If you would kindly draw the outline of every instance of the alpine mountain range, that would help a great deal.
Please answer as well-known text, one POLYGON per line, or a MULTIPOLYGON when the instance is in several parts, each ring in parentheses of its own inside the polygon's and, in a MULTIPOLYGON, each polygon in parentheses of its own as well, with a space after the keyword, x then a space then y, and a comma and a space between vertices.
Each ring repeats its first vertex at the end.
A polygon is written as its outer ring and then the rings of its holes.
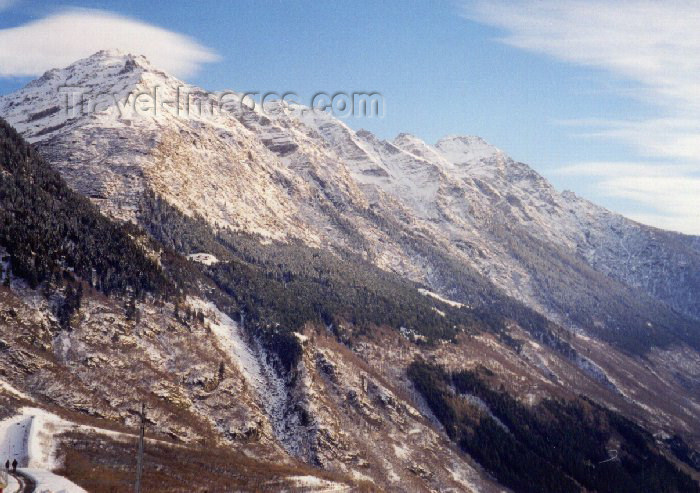
POLYGON ((408 133, 389 141, 350 127, 330 114, 277 101, 253 108, 237 104, 215 115, 166 111, 126 115, 115 104, 86 112, 69 106, 61 88, 78 87, 86 100, 108 95, 121 102, 157 87, 163 100, 176 101, 180 88, 207 101, 218 96, 170 76, 139 55, 104 50, 62 69, 52 69, 17 92, 0 97, 2 168, 0 191, 0 249, 4 284, 0 289, 0 367, 3 416, 24 412, 50 452, 27 456, 25 466, 51 471, 90 492, 131 484, 140 404, 148 408, 146 491, 187 491, 202 486, 212 491, 636 491, 698 491, 700 463, 700 238, 642 225, 566 191, 559 192, 539 174, 478 137, 454 135, 429 144, 408 133), (206 480, 182 456, 202 457, 206 480))

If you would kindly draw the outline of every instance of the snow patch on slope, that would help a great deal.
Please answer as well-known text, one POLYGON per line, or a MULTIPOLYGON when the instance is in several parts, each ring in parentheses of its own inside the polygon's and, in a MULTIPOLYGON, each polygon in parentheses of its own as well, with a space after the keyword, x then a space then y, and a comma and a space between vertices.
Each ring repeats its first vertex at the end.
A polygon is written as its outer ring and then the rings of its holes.
POLYGON ((445 298, 438 294, 423 288, 418 289, 418 291, 425 296, 427 296, 436 299, 441 302, 453 307, 458 308, 462 308, 467 306, 461 303, 445 298))
POLYGON ((488 143, 480 137, 476 136, 460 136, 453 135, 442 138, 435 146, 443 155, 446 159, 456 164, 469 163, 474 163, 479 161, 496 157, 504 157, 503 152, 488 143))
POLYGON ((194 308, 203 312, 209 322, 212 331, 224 351, 231 356, 247 383, 251 387, 261 403, 269 419, 276 436, 287 449, 291 447, 285 433, 285 408, 288 394, 283 381, 278 377, 274 368, 266 360, 262 354, 262 350, 258 347, 253 348, 246 342, 241 326, 218 309, 213 303, 197 298, 188 298, 188 303, 194 308))
POLYGON ((305 475, 307 476, 292 476, 288 478, 296 487, 301 488, 305 491, 322 492, 340 492, 351 491, 349 486, 326 480, 313 476, 305 475))
POLYGON ((14 387, 4 380, 0 380, 0 389, 1 389, 15 395, 17 397, 31 401, 33 401, 33 398, 25 393, 20 391, 14 387))
POLYGON ((34 468, 26 468, 21 471, 32 478, 36 483, 36 489, 35 491, 43 493, 49 492, 52 493, 86 493, 88 492, 66 478, 55 474, 47 470, 34 468))
POLYGON ((205 265, 210 266, 215 264, 219 262, 219 259, 215 256, 211 254, 205 253, 195 253, 186 256, 190 260, 201 263, 205 265))

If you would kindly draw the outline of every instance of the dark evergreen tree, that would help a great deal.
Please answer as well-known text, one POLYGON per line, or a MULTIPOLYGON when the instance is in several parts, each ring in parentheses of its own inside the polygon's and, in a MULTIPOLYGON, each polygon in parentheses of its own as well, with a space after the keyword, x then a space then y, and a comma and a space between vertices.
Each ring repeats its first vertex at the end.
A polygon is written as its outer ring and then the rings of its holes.
POLYGON ((488 380, 494 376, 484 369, 451 373, 438 366, 416 360, 409 368, 408 376, 452 438, 501 482, 516 491, 529 492, 570 492, 587 491, 608 492, 699 492, 698 484, 672 464, 659 450, 652 436, 630 420, 583 397, 568 400, 546 399, 533 408, 525 406, 501 389, 494 390, 488 380), (613 440, 620 444, 611 452, 613 440))
POLYGON ((8 251, 12 274, 22 278, 34 289, 42 282, 58 283, 62 278, 76 276, 89 282, 105 293, 149 292, 164 296, 176 294, 175 286, 164 275, 156 263, 148 257, 131 236, 144 236, 134 226, 117 224, 103 216, 89 200, 70 190, 64 181, 22 137, 4 121, 0 119, 0 244, 8 251))

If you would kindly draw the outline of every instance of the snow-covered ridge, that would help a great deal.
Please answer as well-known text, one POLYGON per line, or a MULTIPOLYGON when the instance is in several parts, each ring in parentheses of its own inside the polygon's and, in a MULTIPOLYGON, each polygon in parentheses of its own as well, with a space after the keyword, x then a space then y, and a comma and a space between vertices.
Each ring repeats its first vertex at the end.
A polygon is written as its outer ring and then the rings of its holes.
MULTIPOLYGON (((447 136, 431 146, 414 135, 401 134, 392 141, 383 140, 364 130, 356 131, 329 114, 300 110, 283 103, 269 103, 262 112, 235 106, 213 119, 197 113, 175 114, 169 111, 127 119, 113 108, 68 118, 56 109, 56 89, 61 85, 82 84, 93 94, 121 95, 160 88, 162 99, 174 99, 180 87, 205 99, 219 96, 187 84, 150 65, 143 57, 103 51, 63 69, 53 70, 16 93, 0 97, 0 114, 38 145, 73 187, 93 199, 105 212, 120 219, 137 220, 141 195, 150 189, 187 214, 198 213, 214 227, 228 227, 283 241, 298 239, 312 246, 354 248, 381 267, 421 282, 437 293, 441 286, 432 279, 430 261, 418 258, 391 228, 422 232, 438 247, 478 271, 505 292, 560 322, 566 318, 539 287, 536 274, 491 230, 506 227, 513 234, 527 234, 587 263, 591 268, 695 316, 700 316, 697 288, 682 271, 684 248, 668 253, 652 231, 575 196, 560 193, 529 166, 512 160, 502 151, 475 136, 447 136), (372 216, 386 218, 391 227, 376 223, 372 216)), ((700 263, 696 247, 693 262, 700 263)))
MULTIPOLYGON (((80 113, 68 119, 53 110, 55 88, 66 81, 83 83, 93 95, 151 91, 156 85, 170 98, 182 82, 149 65, 143 58, 106 51, 61 70, 51 71, 18 93, 0 98, 0 110, 34 141, 74 188, 91 197, 106 213, 121 219, 137 220, 142 193, 151 189, 186 214, 198 214, 214 228, 228 226, 260 235, 267 240, 299 239, 314 246, 340 251, 346 248, 366 256, 381 267, 421 283, 439 313, 442 302, 455 307, 473 303, 466 292, 440 274, 442 255, 474 270, 502 290, 556 321, 567 324, 567 315, 580 301, 581 279, 593 279, 591 287, 603 301, 616 295, 614 279, 635 287, 640 298, 646 294, 679 301, 679 307, 697 307, 697 263, 678 246, 684 239, 659 231, 651 231, 573 195, 559 192, 527 165, 516 162, 478 137, 452 136, 431 145, 405 133, 388 142, 366 131, 356 131, 328 114, 296 112, 283 104, 270 104, 264 111, 231 111, 217 119, 169 113, 126 118, 117 109, 80 113), (610 277, 596 284, 595 279, 574 276, 588 268, 610 277), (561 306, 550 301, 561 292, 566 296, 561 306)), ((231 441, 250 435, 296 457, 325 457, 328 464, 349 464, 347 472, 378 479, 377 466, 387 458, 365 459, 355 453, 353 444, 374 440, 395 456, 383 470, 392 483, 400 484, 412 462, 429 451, 443 458, 447 448, 435 446, 434 436, 413 426, 411 412, 368 384, 367 369, 342 356, 346 349, 317 348, 317 335, 296 335, 305 348, 296 388, 285 385, 255 340, 248 340, 241 326, 206 299, 190 298, 188 304, 205 315, 205 324, 177 331, 161 330, 178 322, 163 315, 163 308, 143 307, 143 314, 159 317, 141 325, 135 335, 127 322, 115 324, 113 312, 91 312, 84 305, 81 316, 93 319, 83 332, 62 333, 50 342, 56 358, 98 375, 100 363, 122 365, 122 355, 110 356, 110 331, 119 326, 119 338, 144 353, 157 369, 177 376, 173 383, 163 379, 148 388, 160 401, 191 406, 196 415, 211 421, 212 430, 231 441), (379 411, 385 424, 396 417, 393 442, 370 430, 355 429, 364 412, 374 424, 379 411), (200 337, 208 351, 191 351, 187 344, 200 337), (246 402, 245 411, 235 409, 236 399, 246 402)), ((407 345, 406 360, 385 364, 391 345, 379 340, 377 351, 365 359, 403 382, 402 370, 423 349, 407 345)), ((490 335, 479 335, 459 350, 467 351, 479 344, 494 350, 494 361, 522 362, 490 335)), ((543 382, 558 372, 545 343, 527 345, 544 359, 531 358, 543 382)), ((195 437, 187 428, 172 427, 161 415, 161 429, 187 439, 195 437)), ((204 252, 191 254, 191 260, 210 265, 218 259, 204 252)), ((299 487, 327 486, 325 482, 299 475, 299 487)), ((572 338, 585 349, 597 342, 593 336, 572 338)), ((125 391, 100 384, 121 399, 124 414, 125 391)), ((587 374, 580 361, 571 382, 587 374)), ((603 375, 624 365, 599 365, 603 375)), ((53 468, 50 454, 38 464, 53 468)), ((206 91, 187 85, 187 89, 206 96, 206 91)), ((451 354, 461 364, 467 354, 451 354)), ((571 327, 582 333, 590 327, 571 327)))
POLYGON ((455 164, 472 163, 479 161, 496 157, 505 157, 504 153, 495 147, 489 144, 483 139, 477 136, 470 136, 450 135, 441 139, 435 144, 435 148, 442 153, 444 157, 455 164))

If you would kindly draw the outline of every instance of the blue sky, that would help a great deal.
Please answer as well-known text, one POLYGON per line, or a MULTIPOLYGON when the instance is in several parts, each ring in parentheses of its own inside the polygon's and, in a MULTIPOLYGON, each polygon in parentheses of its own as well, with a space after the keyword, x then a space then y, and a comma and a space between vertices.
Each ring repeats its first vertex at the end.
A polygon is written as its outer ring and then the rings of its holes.
POLYGON ((700 234, 700 142, 694 137, 700 128, 700 112, 693 95, 700 95, 700 65, 682 66, 684 58, 669 59, 668 53, 697 58, 700 39, 689 31, 700 24, 700 9, 685 1, 654 4, 644 1, 615 2, 564 0, 536 2, 466 1, 305 2, 257 1, 71 1, 0 0, 0 65, 0 93, 11 92, 33 78, 19 75, 69 63, 71 52, 137 45, 190 82, 209 89, 295 91, 305 100, 318 91, 379 91, 384 97, 387 110, 383 119, 347 119, 351 127, 368 129, 388 140, 400 132, 412 133, 432 143, 445 134, 476 134, 537 169, 561 189, 568 188, 609 208, 658 227, 700 234), (49 22, 71 24, 77 15, 97 26, 107 22, 99 37, 80 29, 60 31, 49 22), (44 38, 33 51, 16 40, 44 38), (118 27, 127 23, 132 31, 118 27))

